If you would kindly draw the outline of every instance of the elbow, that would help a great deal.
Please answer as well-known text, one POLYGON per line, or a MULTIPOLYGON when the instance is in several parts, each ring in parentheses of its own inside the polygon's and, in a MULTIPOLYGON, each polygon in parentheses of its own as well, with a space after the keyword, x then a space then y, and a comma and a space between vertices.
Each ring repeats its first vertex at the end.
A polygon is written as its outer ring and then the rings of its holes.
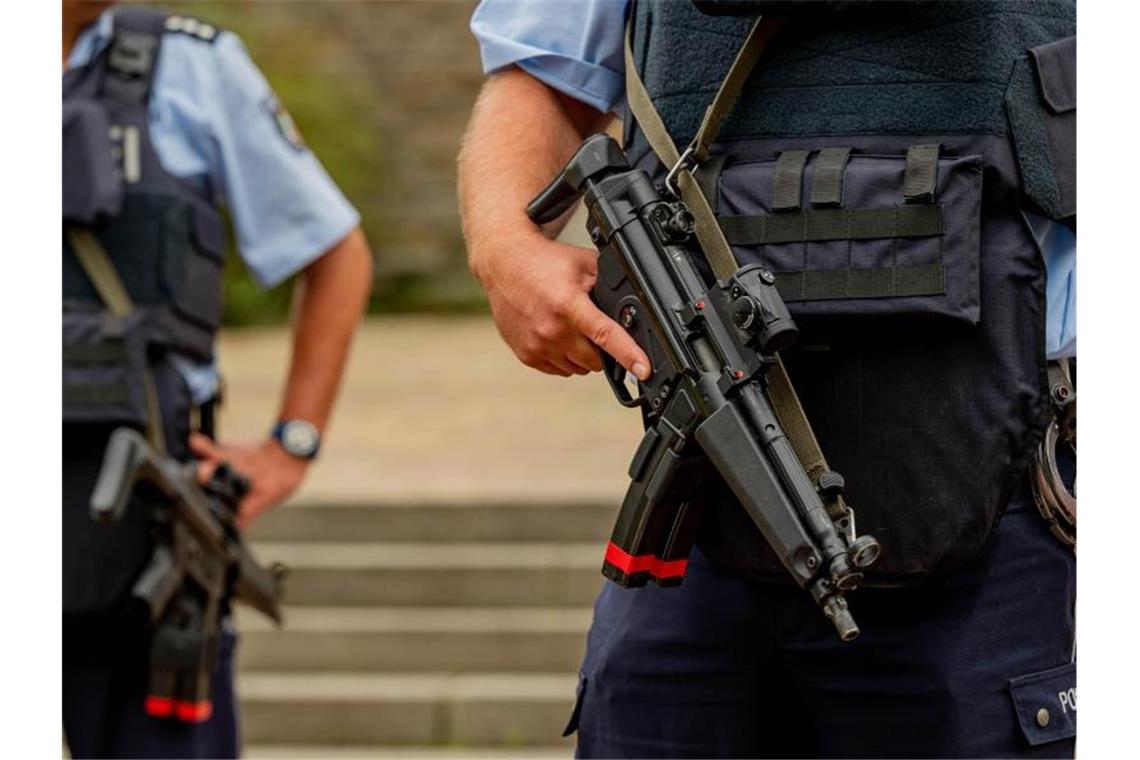
POLYGON ((360 279, 365 286, 366 293, 371 291, 375 269, 374 259, 372 251, 362 229, 358 226, 350 233, 349 238, 354 252, 355 264, 360 279))
POLYGON ((362 301, 366 302, 372 290, 374 282, 375 264, 373 254, 362 229, 358 226, 350 234, 347 239, 350 245, 354 278, 359 284, 362 301))
POLYGON ((362 311, 373 288, 374 266, 373 255, 362 229, 358 226, 311 264, 304 273, 306 289, 315 291, 335 293, 338 299, 355 298, 362 311))

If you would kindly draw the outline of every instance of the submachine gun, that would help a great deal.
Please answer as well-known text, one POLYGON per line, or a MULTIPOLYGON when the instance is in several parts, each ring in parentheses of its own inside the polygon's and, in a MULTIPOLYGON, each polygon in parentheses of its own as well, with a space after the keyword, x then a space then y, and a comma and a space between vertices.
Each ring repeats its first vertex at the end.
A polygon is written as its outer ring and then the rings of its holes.
POLYGON ((872 536, 856 536, 851 510, 835 513, 844 480, 835 472, 824 472, 814 484, 794 452, 767 394, 769 370, 778 362, 776 353, 793 343, 799 332, 775 286, 775 275, 757 263, 741 267, 729 278, 716 282, 702 273, 692 257, 703 255, 694 238, 694 218, 682 203, 665 199, 643 170, 632 170, 621 147, 608 135, 597 134, 587 139, 561 172, 526 208, 529 218, 540 225, 557 219, 584 195, 591 238, 599 251, 597 282, 591 295, 598 307, 625 328, 652 360, 652 374, 635 398, 626 384, 626 372, 612 357, 604 356, 604 372, 619 403, 642 409, 647 429, 629 468, 631 480, 605 554, 602 573, 622 587, 644 586, 649 579, 662 586, 680 584, 685 570, 698 514, 690 505, 709 466, 725 481, 797 583, 808 590, 846 642, 860 633, 843 594, 861 584, 864 570, 877 561, 881 546, 872 536))
POLYGON ((198 483, 194 463, 184 463, 156 452, 136 430, 120 427, 111 434, 90 504, 92 518, 103 523, 120 521, 137 490, 141 504, 152 505, 157 542, 151 560, 132 588, 132 596, 143 603, 153 626, 150 656, 150 686, 144 709, 154 717, 172 717, 185 722, 202 722, 212 714, 211 685, 218 654, 220 612, 231 597, 243 602, 281 624, 280 597, 284 568, 276 564, 268 568, 258 564, 243 543, 234 523, 235 509, 249 489, 249 481, 223 462, 204 486, 198 483))

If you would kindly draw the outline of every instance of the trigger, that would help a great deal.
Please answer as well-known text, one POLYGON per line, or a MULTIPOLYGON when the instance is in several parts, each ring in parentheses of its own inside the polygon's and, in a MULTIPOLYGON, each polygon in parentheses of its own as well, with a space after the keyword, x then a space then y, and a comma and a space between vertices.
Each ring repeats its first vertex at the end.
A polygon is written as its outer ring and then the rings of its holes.
POLYGON ((627 370, 612 357, 603 353, 604 373, 616 398, 625 407, 635 407, 641 405, 641 397, 633 397, 626 383, 627 370))

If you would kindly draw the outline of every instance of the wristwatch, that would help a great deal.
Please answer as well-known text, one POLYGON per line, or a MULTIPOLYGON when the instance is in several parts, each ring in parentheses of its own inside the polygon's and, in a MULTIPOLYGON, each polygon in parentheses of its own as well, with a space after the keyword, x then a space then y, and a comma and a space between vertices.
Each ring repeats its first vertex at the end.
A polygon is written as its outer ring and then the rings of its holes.
POLYGON ((297 458, 307 460, 313 460, 316 456, 320 447, 321 440, 319 431, 312 423, 299 419, 281 420, 272 428, 271 435, 282 447, 287 453, 297 458))

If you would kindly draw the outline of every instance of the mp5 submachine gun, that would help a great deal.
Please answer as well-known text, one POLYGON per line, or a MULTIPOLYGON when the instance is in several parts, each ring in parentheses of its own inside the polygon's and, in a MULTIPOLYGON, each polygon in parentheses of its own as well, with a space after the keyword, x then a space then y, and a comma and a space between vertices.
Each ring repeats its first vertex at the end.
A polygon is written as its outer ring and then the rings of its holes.
POLYGON ((812 482, 788 440, 767 394, 767 373, 777 363, 776 353, 793 343, 799 332, 776 288, 774 273, 758 264, 741 267, 728 279, 710 282, 693 260, 703 255, 694 238, 694 218, 682 203, 665 199, 643 170, 632 170, 622 149, 610 136, 598 134, 588 138, 558 176, 527 206, 528 217, 538 225, 556 220, 581 197, 585 199, 590 237, 599 251, 597 281, 591 296, 600 309, 624 327, 648 355, 654 367, 635 398, 626 384, 626 372, 612 357, 604 356, 605 375, 620 403, 643 409, 647 429, 629 468, 631 481, 604 557, 603 574, 623 587, 642 586, 650 579, 663 586, 679 584, 685 572, 697 516, 692 504, 698 484, 711 465, 729 487, 797 583, 809 591, 845 641, 860 633, 843 594, 861 584, 864 570, 877 561, 881 546, 872 536, 856 536, 851 510, 833 514, 843 481, 835 472, 825 472, 812 482))
POLYGON ((249 488, 248 480, 223 462, 204 486, 198 483, 195 463, 181 462, 156 452, 137 431, 120 427, 111 434, 90 504, 92 518, 103 523, 119 521, 137 492, 137 504, 152 505, 156 541, 153 556, 132 589, 132 597, 143 603, 153 627, 150 656, 150 687, 144 709, 154 717, 172 717, 188 723, 207 720, 212 712, 211 685, 219 647, 219 616, 230 598, 244 602, 279 624, 281 586, 284 570, 279 564, 267 568, 259 565, 244 545, 234 523, 235 510, 249 488))

